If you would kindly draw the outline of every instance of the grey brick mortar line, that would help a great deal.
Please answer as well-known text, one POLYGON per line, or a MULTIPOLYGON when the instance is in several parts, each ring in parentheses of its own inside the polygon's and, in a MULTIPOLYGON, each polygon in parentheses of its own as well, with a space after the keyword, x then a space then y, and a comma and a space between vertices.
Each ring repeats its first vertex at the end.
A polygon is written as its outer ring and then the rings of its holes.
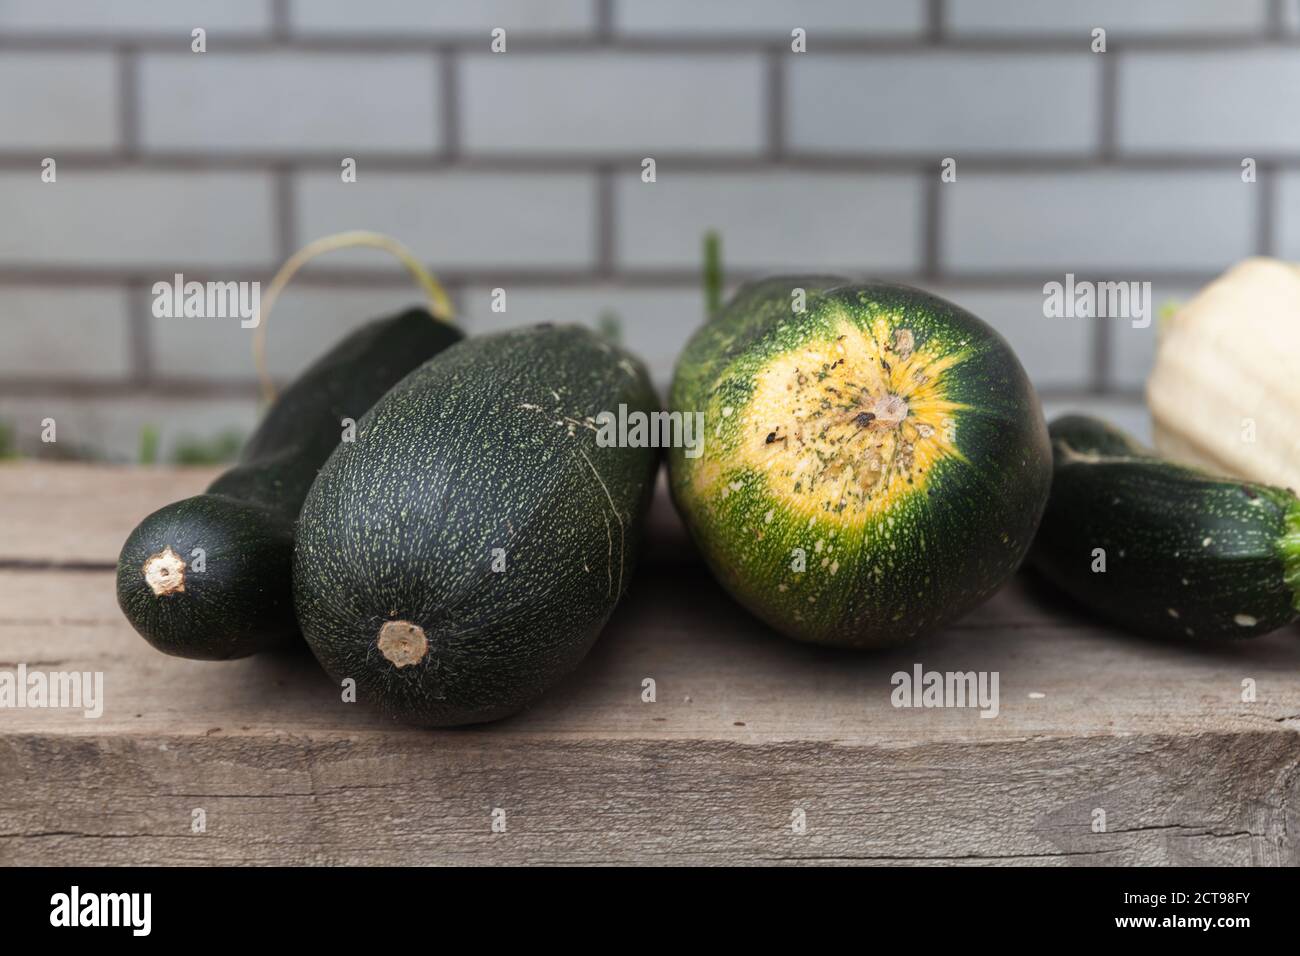
MULTIPOLYGON (((859 153, 827 154, 790 150, 788 146, 776 161, 763 149, 752 153, 719 155, 655 154, 657 162, 680 173, 736 173, 789 172, 930 174, 943 156, 958 155, 962 171, 1059 174, 1082 170, 1143 171, 1239 170, 1242 151, 1214 154, 1194 152, 1178 153, 1125 154, 1105 158, 1095 154, 1000 154, 971 152, 952 147, 924 154, 876 155, 859 153)), ((396 173, 440 173, 453 172, 551 175, 597 173, 606 168, 616 174, 639 175, 643 151, 612 154, 594 153, 567 155, 524 152, 494 155, 463 155, 450 159, 443 155, 367 153, 366 170, 396 173)), ((60 149, 59 158, 74 162, 81 171, 228 171, 271 172, 284 167, 295 173, 338 173, 340 158, 350 150, 300 154, 247 152, 236 155, 164 152, 137 155, 60 149)), ((0 153, 0 170, 26 170, 43 158, 46 151, 0 153)), ((1281 169, 1300 169, 1300 153, 1268 153, 1258 157, 1281 169)))
POLYGON ((1089 339, 1092 351, 1089 362, 1092 381, 1092 392, 1096 394, 1107 394, 1111 381, 1111 337, 1110 320, 1095 316, 1091 319, 1092 327, 1089 339))
POLYGON ((460 89, 458 74, 458 55, 454 48, 446 47, 441 50, 439 67, 442 86, 438 121, 443 142, 442 155, 447 162, 457 162, 461 160, 460 89))
POLYGON ((595 36, 601 43, 608 43, 615 39, 614 16, 613 0, 592 0, 595 4, 595 36))
POLYGON ((1113 162, 1118 152, 1117 144, 1118 138, 1117 134, 1120 104, 1119 91, 1119 69, 1121 61, 1118 50, 1108 46, 1108 52, 1101 55, 1102 59, 1099 72, 1100 89, 1098 99, 1098 150, 1101 158, 1108 162, 1113 162))
POLYGON ((137 384, 147 384, 153 379, 155 371, 155 360, 150 319, 152 314, 151 301, 151 283, 143 276, 133 276, 126 280, 127 320, 127 342, 129 349, 129 373, 133 382, 137 384))
POLYGON ((1278 169, 1274 164, 1265 161, 1257 163, 1255 187, 1258 191, 1257 200, 1257 224, 1256 247, 1257 253, 1262 256, 1271 256, 1275 254, 1277 235, 1276 208, 1277 178, 1278 169))
POLYGON ((931 43, 939 44, 945 39, 946 27, 947 12, 944 0, 926 0, 926 36, 931 43))
POLYGON ((287 166, 278 166, 273 169, 274 234, 273 239, 279 260, 282 262, 290 257, 296 250, 296 213, 292 171, 287 166))
POLYGON ((785 55, 790 51, 777 47, 768 51, 765 64, 764 112, 765 132, 765 154, 770 161, 777 162, 785 155, 786 104, 785 85, 786 80, 785 55))
POLYGON ((1276 37, 1286 37, 1285 0, 1269 0, 1267 18, 1269 32, 1276 37))
POLYGON ((122 155, 131 159, 140 153, 140 97, 138 63, 134 48, 129 45, 122 45, 117 49, 118 124, 122 155))
POLYGON ((956 185, 943 183, 940 178, 940 172, 937 167, 924 182, 922 217, 920 232, 922 246, 921 251, 921 271, 924 278, 934 281, 941 273, 942 200, 941 189, 956 185))
POLYGON ((289 0, 272 0, 272 38, 280 43, 290 40, 292 36, 292 29, 289 0))
MULTIPOLYGON (((879 37, 814 34, 816 54, 911 54, 919 52, 1020 53, 1088 53, 1088 34, 1000 35, 946 35, 937 41, 924 32, 915 36, 879 37)), ((511 40, 512 53, 571 53, 613 51, 691 56, 713 53, 763 53, 778 37, 758 33, 728 37, 672 35, 638 37, 618 36, 606 40, 594 33, 587 36, 525 37, 511 40)), ((402 35, 336 38, 324 36, 287 38, 229 35, 221 38, 221 52, 304 51, 346 53, 421 53, 453 47, 462 52, 488 54, 487 34, 457 37, 413 37, 402 35)), ((1267 47, 1300 48, 1300 35, 1289 32, 1274 35, 1267 26, 1255 32, 1208 35, 1125 34, 1123 49, 1134 52, 1161 51, 1213 52, 1267 47)), ((27 51, 117 50, 125 41, 119 36, 106 35, 62 36, 0 35, 0 48, 27 51)), ((144 52, 177 52, 176 36, 143 33, 125 42, 144 52)))
POLYGON ((603 166, 598 169, 594 207, 594 231, 597 259, 596 274, 602 277, 609 277, 616 274, 618 257, 617 240, 617 219, 618 215, 614 171, 610 166, 603 166))

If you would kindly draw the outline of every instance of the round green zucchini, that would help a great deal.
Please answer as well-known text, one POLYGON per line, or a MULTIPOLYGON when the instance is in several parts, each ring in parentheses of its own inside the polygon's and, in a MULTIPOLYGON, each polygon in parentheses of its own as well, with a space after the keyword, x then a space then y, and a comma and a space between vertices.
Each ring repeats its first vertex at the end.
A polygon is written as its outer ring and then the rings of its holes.
POLYGON ((344 418, 358 419, 375 401, 416 366, 461 338, 459 331, 420 308, 370 323, 352 333, 319 359, 280 395, 244 446, 238 464, 217 478, 204 493, 168 505, 147 516, 130 534, 119 555, 116 586, 119 605, 132 626, 154 647, 171 655, 212 661, 241 657, 291 641, 298 632, 292 604, 292 562, 294 521, 316 473, 343 436, 344 418))
POLYGON ((1054 451, 1054 475, 1048 507, 1031 555, 1031 564, 1059 588, 1103 618, 1139 635, 1186 640, 1241 638, 1262 635, 1295 621, 1300 613, 1300 503, 1292 491, 1211 474, 1163 460, 1119 430, 1102 421, 1084 416, 1063 416, 1049 428, 1054 451))
POLYGON ((337 681, 355 680, 356 697, 398 719, 421 726, 447 726, 495 720, 522 709, 580 663, 630 582, 658 459, 656 447, 615 447, 598 440, 601 412, 653 414, 659 406, 642 364, 595 333, 576 326, 537 326, 465 340, 411 374, 361 419, 356 443, 339 447, 320 471, 301 512, 295 549, 294 586, 297 612, 305 637, 323 667, 337 681))
POLYGON ((747 286, 690 340, 676 367, 669 405, 677 413, 704 412, 706 436, 702 453, 692 458, 683 447, 669 450, 671 488, 677 508, 716 577, 734 597, 773 627, 798 640, 835 646, 872 647, 896 644, 945 625, 990 596, 1017 568, 1026 554, 1046 502, 1051 464, 1046 431, 1035 392, 1010 347, 994 330, 969 313, 935 296, 905 286, 812 276, 773 278, 747 286))

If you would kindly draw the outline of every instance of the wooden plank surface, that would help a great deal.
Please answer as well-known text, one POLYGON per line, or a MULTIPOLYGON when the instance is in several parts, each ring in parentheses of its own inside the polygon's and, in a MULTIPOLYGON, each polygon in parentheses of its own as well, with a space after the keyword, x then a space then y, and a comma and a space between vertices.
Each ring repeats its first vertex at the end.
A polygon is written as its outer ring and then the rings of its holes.
POLYGON ((651 555, 609 628, 578 672, 524 715, 486 727, 432 732, 393 725, 359 704, 346 704, 306 651, 225 663, 192 662, 160 656, 135 635, 116 609, 111 566, 121 539, 144 512, 205 486, 211 472, 159 472, 26 465, 0 469, 0 669, 102 672, 105 706, 98 719, 71 709, 0 709, 0 863, 168 863, 821 862, 1300 863, 1300 643, 1294 630, 1227 647, 1176 647, 1117 635, 1082 618, 1024 576, 948 631, 903 650, 857 655, 805 647, 776 636, 736 608, 697 563, 661 500, 651 555), (974 709, 901 709, 891 705, 891 675, 920 663, 926 670, 998 672, 1000 714, 986 720, 974 709), (506 832, 493 832, 493 810, 505 811, 506 832), (642 701, 645 679, 655 680, 656 702, 642 701), (1253 680, 1258 699, 1242 702, 1245 679, 1253 680), (192 832, 196 810, 203 810, 206 832, 192 832), (1093 832, 1098 809, 1105 812, 1105 832, 1093 832))
POLYGON ((82 567, 114 565, 119 551, 128 534, 145 515, 171 501, 201 492, 221 470, 212 468, 138 468, 72 463, 54 465, 25 462, 0 464, 0 567, 55 565, 82 567))

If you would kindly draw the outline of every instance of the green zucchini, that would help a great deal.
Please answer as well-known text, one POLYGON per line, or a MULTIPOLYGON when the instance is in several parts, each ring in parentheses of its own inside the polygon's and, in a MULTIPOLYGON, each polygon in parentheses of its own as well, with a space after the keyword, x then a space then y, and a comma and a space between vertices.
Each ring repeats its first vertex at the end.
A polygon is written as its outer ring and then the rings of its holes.
POLYGON ((1103 421, 1083 416, 1065 416, 1054 421, 1049 429, 1054 453, 1054 475, 1048 507, 1031 555, 1031 564, 1059 588, 1106 620, 1141 635, 1188 640, 1253 637, 1293 623, 1300 612, 1300 500, 1289 490, 1211 474, 1164 460, 1103 421))
POLYGON ((320 471, 301 512, 294 561, 295 604, 304 635, 324 669, 338 682, 355 681, 356 697, 399 719, 422 726, 448 726, 499 719, 526 706, 580 662, 630 582, 658 461, 653 447, 606 447, 597 425, 601 412, 655 413, 659 406, 642 364, 584 327, 537 326, 466 340, 410 374, 360 421, 357 442, 339 447, 320 471))
POLYGON ((995 331, 961 308, 919 290, 892 284, 851 284, 833 276, 771 278, 742 288, 729 304, 693 336, 677 363, 669 403, 672 412, 704 413, 706 441, 697 458, 678 447, 668 451, 672 495, 680 514, 716 577, 732 595, 771 626, 798 640, 835 646, 870 647, 896 644, 942 626, 989 597, 1016 569, 1027 552, 1046 501, 1051 465, 1046 429, 1031 383, 1009 346, 995 331))
POLYGON ((301 375, 270 408, 242 450, 238 464, 217 478, 204 493, 168 505, 146 517, 131 533, 120 552, 117 570, 117 595, 121 609, 134 628, 153 646, 169 655, 217 661, 245 656, 292 638, 298 631, 293 613, 291 580, 294 522, 315 474, 342 438, 345 418, 358 419, 378 398, 415 367, 459 339, 460 332, 420 308, 370 323, 345 338, 301 375))

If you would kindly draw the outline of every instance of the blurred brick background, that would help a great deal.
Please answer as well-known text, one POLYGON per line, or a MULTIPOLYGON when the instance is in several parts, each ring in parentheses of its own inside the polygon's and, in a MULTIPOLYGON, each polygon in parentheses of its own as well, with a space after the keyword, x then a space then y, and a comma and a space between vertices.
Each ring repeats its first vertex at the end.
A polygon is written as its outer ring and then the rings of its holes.
MULTIPOLYGON (((722 231, 729 281, 773 271, 816 270, 911 281, 954 299, 999 328, 1016 347, 1052 413, 1073 406, 1104 410, 1142 434, 1141 393, 1155 334, 1115 319, 1044 319, 1042 285, 1072 271, 1079 279, 1152 281, 1156 305, 1182 298, 1239 258, 1262 253, 1300 260, 1300 4, 1294 0, 1107 0, 1079 3, 1003 0, 483 0, 472 2, 317 0, 0 0, 0 423, 37 454, 41 418, 57 419, 61 449, 131 460, 147 423, 161 428, 163 457, 183 438, 252 428, 257 412, 248 332, 229 319, 154 319, 149 287, 181 270, 188 280, 266 280, 294 248, 329 231, 369 227, 398 236, 447 283, 471 332, 543 320, 595 322, 608 309, 620 317, 624 339, 666 384, 676 352, 701 318, 700 239, 708 227, 722 231), (358 183, 340 182, 341 158, 357 159, 358 183), (192 28, 206 28, 208 53, 190 53, 192 28), (1108 53, 1090 53, 1092 28, 1106 28, 1108 53), (958 182, 940 183, 942 158, 957 159, 958 182), (57 184, 40 182, 40 161, 57 159, 57 184), (506 29, 507 53, 489 52, 491 29, 506 29), (790 52, 792 28, 806 29, 808 53, 790 52), (1242 158, 1258 161, 1258 183, 1241 182, 1242 158), (492 288, 507 289, 508 312, 490 311, 492 288), (658 182, 641 182, 641 159, 656 158, 658 182)), ((376 251, 327 256, 294 282, 269 322, 271 367, 285 377, 361 320, 418 300, 400 267, 376 251)))

